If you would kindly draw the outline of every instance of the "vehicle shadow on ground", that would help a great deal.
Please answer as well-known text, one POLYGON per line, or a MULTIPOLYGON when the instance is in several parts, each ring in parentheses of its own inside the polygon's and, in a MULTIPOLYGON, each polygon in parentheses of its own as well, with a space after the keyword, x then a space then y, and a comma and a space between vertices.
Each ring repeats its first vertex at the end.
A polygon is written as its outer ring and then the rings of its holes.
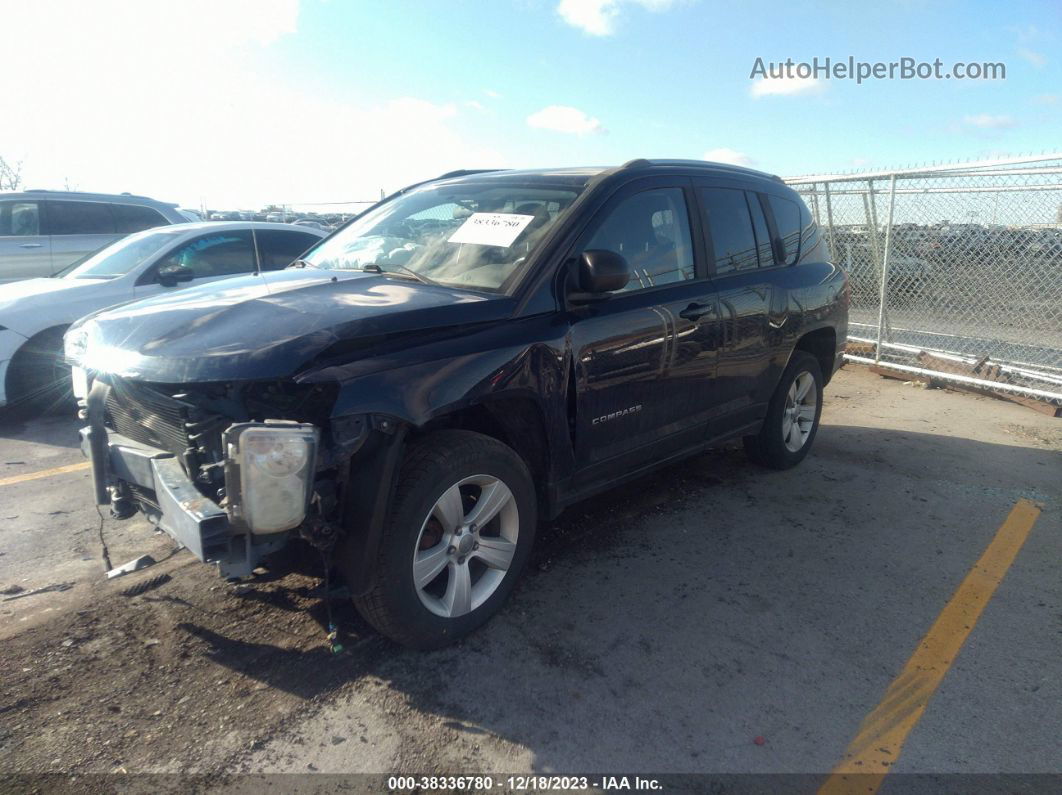
MULTIPOLYGON (((1058 505, 1055 482, 1062 467, 1062 453, 1038 448, 998 445, 939 435, 826 424, 809 459, 798 469, 771 473, 751 466, 739 450, 711 452, 573 507, 555 521, 541 527, 530 569, 504 610, 484 628, 453 647, 430 653, 406 651, 374 635, 348 606, 336 613, 348 649, 335 656, 324 646, 298 652, 235 639, 187 623, 182 629, 206 641, 213 661, 306 699, 325 695, 367 674, 382 678, 416 709, 439 716, 448 726, 488 733, 530 750, 537 772, 621 769, 697 771, 701 751, 745 747, 751 734, 767 731, 759 724, 730 726, 736 736, 720 736, 721 712, 738 712, 770 692, 807 687, 807 656, 836 655, 835 640, 806 605, 842 600, 875 576, 901 590, 909 556, 957 553, 960 571, 980 554, 985 538, 968 534, 961 521, 925 509, 933 491, 1005 512, 1020 495, 1058 505), (645 736, 671 737, 646 748, 645 736)), ((761 708, 779 725, 788 719, 784 703, 761 708)), ((935 601, 913 623, 922 627, 941 606, 935 601)))
POLYGON ((60 414, 20 418, 14 414, 0 407, 0 440, 6 440, 74 449, 80 446, 78 431, 85 423, 77 419, 74 412, 67 412, 60 414))
POLYGON ((282 649, 270 644, 235 639, 193 623, 177 624, 178 631, 183 631, 205 643, 208 657, 234 672, 296 696, 308 700, 333 691, 345 683, 372 672, 377 657, 386 644, 382 638, 371 636, 352 648, 334 654, 329 648, 322 633, 320 644, 308 649, 282 649))

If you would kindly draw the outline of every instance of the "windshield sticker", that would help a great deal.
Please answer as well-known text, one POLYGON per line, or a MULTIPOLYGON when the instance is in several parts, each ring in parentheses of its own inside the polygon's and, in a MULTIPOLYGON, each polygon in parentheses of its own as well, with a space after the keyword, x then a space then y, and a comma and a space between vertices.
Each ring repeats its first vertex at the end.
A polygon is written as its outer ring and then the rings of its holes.
POLYGON ((507 213, 477 213, 472 214, 447 241, 453 243, 464 243, 490 246, 509 247, 536 216, 507 213))

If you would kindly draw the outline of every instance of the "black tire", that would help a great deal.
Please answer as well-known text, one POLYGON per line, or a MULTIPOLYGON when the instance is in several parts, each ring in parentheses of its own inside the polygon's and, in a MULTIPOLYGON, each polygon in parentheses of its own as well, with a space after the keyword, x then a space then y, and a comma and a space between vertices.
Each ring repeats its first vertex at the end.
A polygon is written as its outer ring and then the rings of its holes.
POLYGON ((756 464, 773 469, 783 470, 796 466, 807 456, 817 434, 822 407, 823 387, 824 379, 817 359, 806 351, 796 350, 784 371, 769 404, 767 414, 760 432, 756 435, 744 437, 744 447, 749 458, 756 464), (794 451, 787 446, 783 431, 788 404, 789 392, 795 381, 804 373, 810 374, 814 382, 815 398, 814 418, 810 429, 800 448, 794 451))
POLYGON ((536 498, 532 478, 524 462, 512 449, 490 437, 467 431, 446 430, 433 433, 410 448, 404 460, 375 565, 374 587, 367 593, 354 599, 358 611, 377 630, 402 645, 420 649, 438 648, 449 644, 475 630, 495 614, 506 600, 529 557, 537 525, 536 498), (464 615, 453 617, 438 616, 424 604, 414 583, 413 559, 421 539, 421 530, 437 502, 447 490, 464 479, 483 474, 502 481, 512 493, 518 512, 518 535, 511 563, 493 592, 483 603, 464 615))
POLYGON ((57 328, 43 332, 32 338, 15 353, 8 368, 6 386, 9 414, 20 418, 44 414, 72 413, 77 406, 73 397, 70 368, 63 363, 63 340, 64 328, 57 328))

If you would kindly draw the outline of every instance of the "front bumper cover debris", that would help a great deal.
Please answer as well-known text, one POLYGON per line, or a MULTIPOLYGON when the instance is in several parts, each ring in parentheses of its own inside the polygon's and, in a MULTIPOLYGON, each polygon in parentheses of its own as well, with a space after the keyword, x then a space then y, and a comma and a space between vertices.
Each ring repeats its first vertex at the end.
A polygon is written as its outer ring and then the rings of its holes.
MULTIPOLYGON (((277 539, 254 540, 249 533, 235 531, 224 509, 200 493, 173 454, 148 447, 100 426, 88 426, 80 430, 82 452, 93 462, 93 474, 103 474, 106 487, 118 481, 133 485, 154 495, 154 504, 141 500, 141 507, 147 518, 204 562, 218 564, 222 575, 228 577, 248 576, 264 555, 281 547, 287 539, 283 533, 277 539)), ((97 489, 97 502, 104 505, 110 502, 106 488, 97 489)))

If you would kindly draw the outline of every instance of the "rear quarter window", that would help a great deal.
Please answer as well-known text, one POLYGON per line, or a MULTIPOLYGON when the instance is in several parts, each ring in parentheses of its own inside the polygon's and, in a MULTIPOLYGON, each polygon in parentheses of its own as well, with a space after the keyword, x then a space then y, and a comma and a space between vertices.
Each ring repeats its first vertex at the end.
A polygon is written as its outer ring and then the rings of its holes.
POLYGON ((115 204, 111 208, 115 219, 116 231, 120 233, 131 233, 159 226, 168 225, 170 223, 163 215, 153 208, 143 206, 115 204))
MULTIPOLYGON (((803 257, 806 259, 808 255, 812 254, 820 242, 820 233, 819 228, 806 204, 800 202, 801 234, 800 250, 803 257)), ((830 255, 824 248, 820 254, 828 259, 830 255)))
POLYGON ((799 258, 801 238, 801 208, 795 201, 769 194, 768 199, 774 218, 776 227, 783 246, 784 254, 784 265, 794 264, 799 258))

